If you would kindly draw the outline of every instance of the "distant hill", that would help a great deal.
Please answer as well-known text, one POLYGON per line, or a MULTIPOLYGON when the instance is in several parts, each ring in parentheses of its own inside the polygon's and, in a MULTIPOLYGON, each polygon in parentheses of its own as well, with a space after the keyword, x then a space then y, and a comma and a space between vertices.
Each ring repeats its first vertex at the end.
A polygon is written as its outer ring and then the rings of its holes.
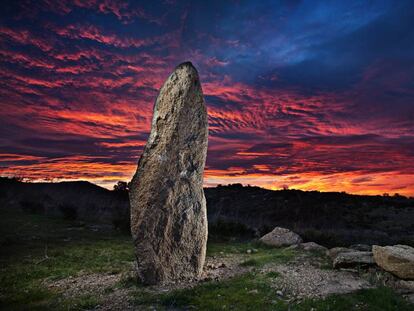
POLYGON ((401 243, 414 245, 414 199, 401 196, 373 196, 351 195, 346 193, 290 190, 280 190, 274 191, 256 187, 244 187, 238 184, 205 189, 207 201, 209 220, 211 224, 238 224, 241 231, 240 223, 255 234, 260 235, 266 233, 276 226, 286 227, 300 233, 306 240, 315 241, 329 246, 359 243, 378 244, 388 244, 401 243))
MULTIPOLYGON (((334 192, 287 190, 272 191, 257 187, 244 187, 239 184, 205 189, 210 238, 247 237, 259 236, 278 226, 289 228, 301 234, 305 240, 315 241, 328 246, 346 245, 358 243, 377 244, 395 244, 400 243, 414 245, 414 199, 401 196, 365 196, 334 192)), ((12 179, 0 178, 0 208, 18 208, 30 212, 100 223, 110 223, 119 228, 127 230, 129 226, 129 203, 127 191, 110 191, 88 182, 34 183, 23 183, 12 179)))
POLYGON ((68 219, 76 219, 95 222, 112 223, 116 223, 118 219, 122 219, 129 218, 129 202, 127 193, 114 192, 85 181, 50 183, 25 183, 6 178, 0 178, 0 200, 1 208, 20 208, 26 211, 34 213, 40 213, 55 216, 61 216, 68 219))

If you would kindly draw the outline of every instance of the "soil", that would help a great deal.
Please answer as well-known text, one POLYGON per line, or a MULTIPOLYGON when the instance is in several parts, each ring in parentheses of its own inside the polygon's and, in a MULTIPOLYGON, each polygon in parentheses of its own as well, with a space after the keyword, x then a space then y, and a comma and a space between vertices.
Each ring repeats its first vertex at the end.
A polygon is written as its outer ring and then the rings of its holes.
MULTIPOLYGON (((221 254, 217 256, 207 258, 202 277, 198 280, 190 281, 159 286, 149 286, 144 289, 149 293, 155 293, 166 292, 177 289, 192 287, 207 281, 219 281, 248 272, 254 269, 258 272, 266 273, 271 272, 277 272, 278 276, 273 279, 270 284, 275 290, 275 294, 287 301, 299 301, 306 298, 322 298, 332 294, 344 294, 367 288, 373 287, 373 283, 368 280, 367 275, 363 275, 357 271, 334 270, 324 266, 324 260, 309 253, 303 253, 287 264, 269 263, 260 268, 244 267, 239 265, 248 257, 242 254, 221 254)), ((125 287, 119 286, 120 282, 133 275, 133 268, 129 274, 91 274, 68 278, 56 281, 46 281, 48 287, 62 293, 67 298, 90 294, 95 296, 103 302, 93 310, 136 310, 130 299, 135 287, 125 287)), ((409 290, 406 294, 408 298, 412 298, 413 292, 409 290)), ((414 285, 410 283, 409 287, 414 285)))

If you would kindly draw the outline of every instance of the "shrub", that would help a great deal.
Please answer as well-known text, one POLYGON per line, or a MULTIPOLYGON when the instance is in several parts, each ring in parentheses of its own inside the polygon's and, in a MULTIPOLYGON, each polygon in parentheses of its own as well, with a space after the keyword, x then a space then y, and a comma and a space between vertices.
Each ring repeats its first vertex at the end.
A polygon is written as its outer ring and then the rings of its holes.
POLYGON ((77 208, 75 206, 68 204, 61 204, 63 205, 59 205, 59 209, 62 214, 64 219, 69 220, 76 220, 78 216, 77 212, 77 208))
POLYGON ((131 234, 130 221, 130 217, 123 217, 119 215, 118 216, 114 216, 112 219, 112 224, 114 228, 115 229, 127 234, 131 234))
POLYGON ((33 213, 39 214, 44 213, 45 209, 43 204, 39 202, 25 200, 20 202, 20 206, 22 207, 23 211, 33 213))
POLYGON ((209 230, 209 238, 216 240, 227 240, 231 238, 250 238, 254 236, 254 231, 243 224, 234 222, 228 222, 220 219, 214 223, 209 223, 208 232, 209 230))
POLYGON ((346 244, 343 239, 338 235, 332 232, 324 231, 313 229, 307 229, 300 233, 305 242, 312 241, 327 247, 346 246, 347 242, 346 244))

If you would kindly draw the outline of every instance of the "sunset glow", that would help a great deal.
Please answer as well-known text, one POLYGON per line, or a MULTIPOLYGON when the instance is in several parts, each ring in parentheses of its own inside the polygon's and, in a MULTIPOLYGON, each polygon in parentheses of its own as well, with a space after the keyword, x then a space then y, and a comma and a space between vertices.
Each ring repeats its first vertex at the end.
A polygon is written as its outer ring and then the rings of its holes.
POLYGON ((270 189, 290 188, 306 190, 339 191, 361 194, 399 193, 414 197, 414 5, 412 1, 337 2, 295 1, 277 4, 273 1, 247 2, 220 1, 206 6, 204 1, 127 2, 86 0, 82 1, 11 1, 2 4, 0 29, 0 176, 24 176, 35 181, 87 180, 111 189, 118 180, 130 181, 148 137, 154 101, 163 82, 176 65, 184 61, 192 61, 199 71, 209 115, 209 146, 205 175, 205 186, 233 183, 256 185, 270 189))

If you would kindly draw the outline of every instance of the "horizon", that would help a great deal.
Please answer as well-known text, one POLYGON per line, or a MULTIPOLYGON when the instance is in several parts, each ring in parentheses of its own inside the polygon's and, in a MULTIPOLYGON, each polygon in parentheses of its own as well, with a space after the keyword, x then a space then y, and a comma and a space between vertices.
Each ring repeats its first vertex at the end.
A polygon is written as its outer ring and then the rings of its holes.
MULTIPOLYGON (((329 191, 309 190, 305 190, 293 188, 287 188, 271 189, 249 184, 234 183, 232 184, 220 184, 209 186, 204 185, 203 188, 206 189, 210 189, 219 187, 223 187, 240 186, 244 188, 255 187, 266 190, 273 191, 299 191, 308 192, 331 193, 339 193, 348 195, 361 196, 369 196, 392 197, 402 197, 408 199, 414 199, 414 196, 406 196, 399 193, 387 193, 371 195, 369 194, 361 194, 349 193, 345 191, 329 191)), ((116 183, 111 186, 108 185, 104 186, 91 182, 92 181, 77 179, 79 180, 57 180, 59 181, 51 180, 28 180, 24 178, 16 176, 8 177, 10 176, 0 176, 0 179, 3 178, 11 180, 16 180, 17 182, 29 184, 37 183, 44 184, 70 183, 89 183, 95 186, 111 191, 116 191, 115 186, 118 184, 116 183)), ((124 182, 129 183, 128 181, 117 181, 120 182, 124 182)))
POLYGON ((43 1, 2 3, 0 27, 0 128, 3 134, 0 140, 0 175, 25 177, 37 181, 87 181, 111 190, 116 181, 130 181, 149 134, 153 104, 164 81, 179 63, 191 60, 199 73, 209 116, 209 144, 204 182, 205 187, 237 183, 276 190, 286 187, 293 190, 336 192, 363 195, 399 194, 414 197, 414 31, 414 1, 336 2, 311 1, 261 2, 237 2, 169 1, 154 3, 87 0, 50 3, 43 1))

